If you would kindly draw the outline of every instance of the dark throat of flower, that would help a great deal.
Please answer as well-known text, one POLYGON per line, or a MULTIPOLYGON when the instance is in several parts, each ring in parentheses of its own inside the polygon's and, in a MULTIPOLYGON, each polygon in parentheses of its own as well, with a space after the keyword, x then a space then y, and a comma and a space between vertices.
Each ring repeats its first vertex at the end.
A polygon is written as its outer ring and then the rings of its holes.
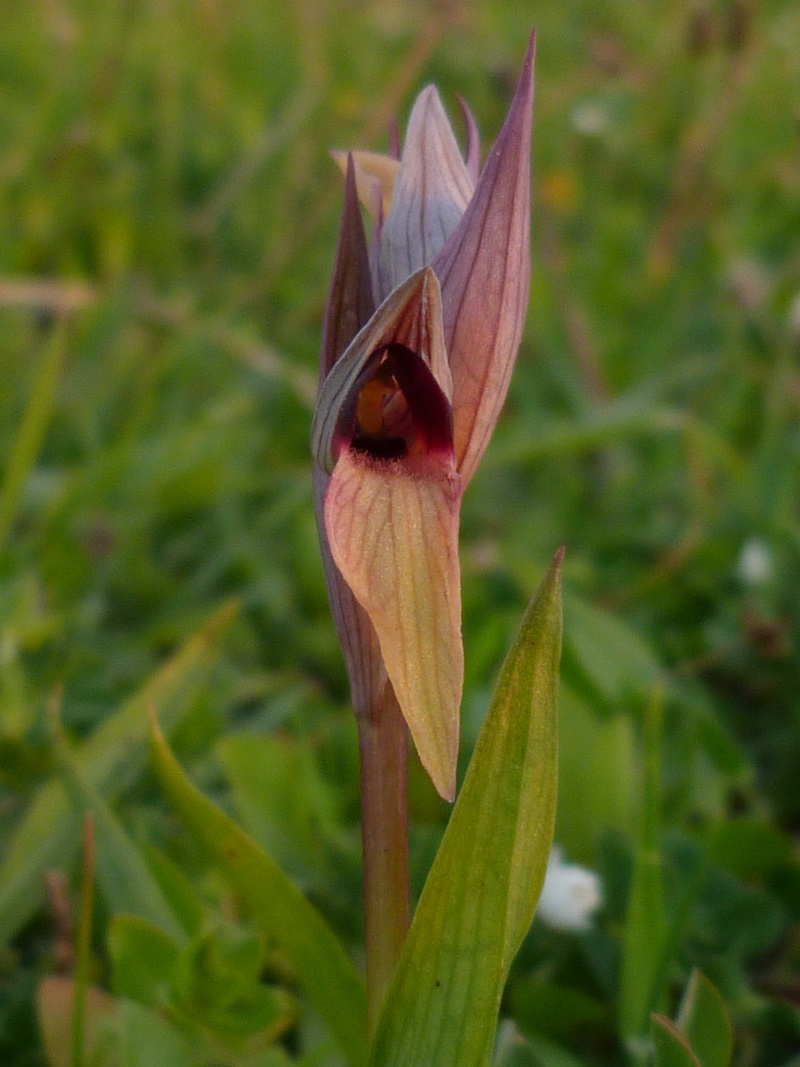
POLYGON ((453 451, 453 423, 450 403, 427 365, 419 355, 400 343, 393 342, 375 353, 374 371, 358 393, 355 415, 355 424, 350 444, 353 449, 378 461, 397 460, 453 451))

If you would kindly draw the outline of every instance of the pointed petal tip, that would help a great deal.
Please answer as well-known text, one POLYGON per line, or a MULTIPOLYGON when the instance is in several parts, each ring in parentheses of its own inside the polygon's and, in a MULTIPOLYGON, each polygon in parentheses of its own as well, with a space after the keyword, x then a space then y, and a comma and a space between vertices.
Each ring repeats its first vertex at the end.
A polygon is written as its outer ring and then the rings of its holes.
POLYGON ((377 224, 388 214, 391 203, 399 163, 390 156, 365 150, 346 151, 338 149, 330 149, 328 154, 343 175, 347 176, 352 166, 353 172, 353 184, 358 198, 377 224))
POLYGON ((445 801, 452 804, 456 798, 457 786, 456 778, 457 766, 457 743, 455 750, 449 757, 446 762, 435 761, 431 758, 423 758, 423 754, 417 748, 417 754, 424 769, 440 797, 445 801))
POLYGON ((455 777, 454 775, 452 781, 447 783, 445 787, 439 790, 440 794, 445 801, 452 804, 455 800, 456 794, 456 786, 455 777))
POLYGON ((346 176, 350 165, 352 153, 348 151, 337 149, 328 149, 328 155, 342 174, 346 176))
POLYGON ((349 198, 357 204, 357 193, 355 163, 352 152, 348 151, 347 153, 331 153, 335 160, 336 155, 346 155, 345 168, 345 199, 349 198))
POLYGON ((344 205, 344 211, 352 210, 358 203, 356 172, 355 163, 352 152, 336 149, 329 149, 328 154, 345 178, 344 205))
POLYGON ((537 27, 532 27, 529 37, 523 69, 525 69, 533 64, 535 57, 537 41, 537 27))
POLYGON ((365 231, 358 200, 358 179, 355 160, 351 153, 335 151, 330 154, 345 176, 345 190, 333 271, 326 301, 323 323, 320 368, 320 387, 343 352, 374 310, 374 305, 369 277, 369 265, 365 231))
POLYGON ((417 94, 412 102, 407 121, 406 135, 401 152, 401 161, 403 153, 409 148, 409 132, 414 122, 422 123, 422 127, 442 117, 449 127, 449 120, 437 86, 431 83, 422 88, 417 94))
POLYGON ((537 30, 533 28, 530 35, 515 95, 515 103, 520 99, 532 99, 534 87, 534 73, 537 38, 537 30))
MULTIPOLYGON (((537 35, 537 30, 533 28, 530 35, 513 99, 504 124, 504 129, 512 125, 514 116, 522 115, 527 117, 528 124, 530 124, 532 117, 531 109, 534 95, 534 77, 537 35)), ((497 142, 502 138, 503 132, 502 130, 497 142)))
POLYGON ((541 584, 540 589, 548 587, 554 590, 560 590, 562 579, 563 563, 566 551, 566 545, 562 544, 556 551, 551 560, 541 584))
POLYGON ((464 156, 466 167, 474 186, 478 181, 480 170, 480 137, 476 121, 469 107, 463 97, 459 94, 457 99, 466 131, 466 146, 464 156))
POLYGON ((567 546, 563 543, 556 551, 538 588, 531 603, 531 609, 535 603, 543 603, 547 601, 560 604, 562 595, 563 562, 567 546))
POLYGON ((522 66, 520 78, 520 82, 530 81, 535 63, 537 40, 537 28, 533 27, 530 33, 522 66))
MULTIPOLYGON (((340 154, 345 157, 344 164, 345 183, 344 200, 344 215, 352 221, 358 217, 357 225, 363 230, 363 222, 359 208, 360 201, 358 183, 358 176, 355 158, 351 150, 340 154)), ((376 205, 379 198, 375 193, 376 205)), ((366 242, 366 234, 364 236, 366 242)))
POLYGON ((426 103, 432 99, 441 102, 441 98, 437 86, 432 83, 426 86, 418 93, 413 105, 412 108, 422 101, 426 103))

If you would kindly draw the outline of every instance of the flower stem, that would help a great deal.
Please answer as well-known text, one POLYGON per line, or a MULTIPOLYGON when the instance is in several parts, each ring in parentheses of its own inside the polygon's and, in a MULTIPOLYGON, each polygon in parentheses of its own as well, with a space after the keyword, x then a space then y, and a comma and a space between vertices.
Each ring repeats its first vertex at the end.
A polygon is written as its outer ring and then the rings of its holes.
POLYGON ((369 1035, 373 1035, 409 927, 407 763, 407 729, 391 685, 387 685, 385 698, 372 716, 358 719, 361 775, 362 836, 364 873, 364 902, 369 1035))

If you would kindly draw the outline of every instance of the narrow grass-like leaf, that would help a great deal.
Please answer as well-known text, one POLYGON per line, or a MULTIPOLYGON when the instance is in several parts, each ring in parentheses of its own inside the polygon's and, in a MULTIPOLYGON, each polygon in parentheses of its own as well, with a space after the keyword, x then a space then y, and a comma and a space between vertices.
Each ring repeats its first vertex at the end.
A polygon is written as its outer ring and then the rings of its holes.
MULTIPOLYGON (((122 790, 141 773, 146 757, 147 708, 151 705, 159 706, 165 731, 171 733, 187 712, 193 699, 202 689, 217 658, 221 636, 238 608, 232 601, 225 605, 162 666, 131 699, 97 729, 76 754, 77 763, 93 787, 102 794, 112 796, 122 790)), ((40 788, 27 812, 9 841, 5 857, 0 867, 0 944, 11 938, 37 909, 44 899, 44 871, 69 864, 77 850, 80 838, 80 818, 67 796, 63 782, 56 777, 40 788)))
POLYGON ((703 1067, 728 1067, 732 1051, 732 1037, 730 1020, 719 991, 700 971, 694 970, 685 991, 676 1022, 679 1029, 688 1039, 695 1054, 703 1067))
POLYGON ((64 739, 57 730, 57 753, 69 796, 79 812, 91 814, 94 830, 97 879, 110 912, 134 915, 150 921, 163 931, 178 939, 185 938, 185 933, 142 855, 131 840, 105 800, 88 782, 85 775, 68 749, 64 739))
POLYGON ((704 1067, 695 1054, 687 1038, 672 1021, 662 1015, 652 1015, 652 1035, 655 1054, 655 1067, 704 1067))
POLYGON ((632 881, 625 926, 619 1010, 621 1033, 628 1039, 635 1039, 646 1033, 651 1012, 655 1009, 663 980, 665 946, 668 934, 664 908, 660 843, 660 780, 662 695, 657 689, 648 709, 645 724, 644 776, 640 821, 632 881))
POLYGON ((85 820, 83 866, 76 948, 75 979, 70 1038, 72 1067, 82 1067, 83 1061, 87 999, 89 984, 91 935, 94 897, 94 864, 95 856, 93 819, 89 816, 85 820))
POLYGON ((559 695, 559 793, 555 837, 573 861, 594 864, 600 839, 612 827, 633 834, 637 780, 636 772, 638 755, 631 716, 623 713, 603 716, 597 714, 595 705, 584 699, 569 685, 562 682, 559 695))
POLYGON ((283 949, 296 971, 301 985, 354 1067, 358 1067, 366 1061, 366 995, 363 981, 331 929, 272 859, 232 820, 199 791, 187 778, 172 754, 158 728, 154 725, 152 736, 153 759, 158 777, 170 801, 190 832, 229 878, 260 928, 283 949))
POLYGON ((506 1019, 501 1023, 498 1033, 492 1067, 586 1067, 585 1063, 553 1041, 539 1036, 523 1035, 510 1020, 506 1019))
POLYGON ((147 841, 137 842, 147 862, 148 866, 171 910, 179 921, 182 928, 191 936, 197 935, 206 926, 207 912, 201 889, 193 884, 190 872, 158 847, 147 841))
POLYGON ((561 637, 560 550, 530 606, 502 670, 486 720, 444 838, 427 881, 375 1036, 370 1062, 374 1067, 483 1067, 489 1060, 502 992, 510 964, 531 921, 544 878, 552 837, 557 787, 557 726, 556 705, 561 637))
POLYGON ((66 324, 63 320, 53 328, 48 347, 37 370, 32 390, 11 450, 0 486, 0 548, 1 550, 15 517, 20 499, 28 476, 37 461, 52 410, 67 344, 66 324))

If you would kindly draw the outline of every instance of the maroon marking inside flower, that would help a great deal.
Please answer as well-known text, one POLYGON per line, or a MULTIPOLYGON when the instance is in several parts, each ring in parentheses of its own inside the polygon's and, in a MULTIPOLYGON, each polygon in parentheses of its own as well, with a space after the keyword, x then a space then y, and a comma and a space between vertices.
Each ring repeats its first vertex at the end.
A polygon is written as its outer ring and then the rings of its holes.
POLYGON ((451 405, 428 366, 419 355, 400 343, 392 342, 375 352, 369 361, 369 377, 356 392, 355 410, 351 409, 350 416, 354 424, 349 443, 353 449, 379 460, 400 460, 408 457, 453 451, 453 425, 451 405))

